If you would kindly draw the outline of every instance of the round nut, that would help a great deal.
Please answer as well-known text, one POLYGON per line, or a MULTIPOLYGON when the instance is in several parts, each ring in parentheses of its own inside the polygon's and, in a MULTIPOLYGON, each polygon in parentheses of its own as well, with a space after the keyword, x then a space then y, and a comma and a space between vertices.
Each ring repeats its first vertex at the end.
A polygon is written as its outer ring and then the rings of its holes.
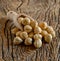
POLYGON ((19 29, 18 28, 14 28, 10 31, 13 32, 11 33, 15 35, 17 31, 18 33, 19 29))
POLYGON ((22 24, 22 22, 24 18, 20 17, 19 19, 18 17, 18 23, 21 24, 22 24))
POLYGON ((24 31, 26 31, 28 33, 32 31, 32 27, 30 25, 26 25, 25 27, 24 25, 24 31))
POLYGON ((28 36, 31 38, 33 38, 34 34, 33 32, 30 32, 28 36))
POLYGON ((30 19, 26 17, 25 19, 24 17, 24 20, 22 22, 23 25, 29 25, 30 23, 30 19))
POLYGON ((55 37, 55 32, 51 26, 48 26, 46 29, 47 32, 53 36, 51 37, 55 37))
POLYGON ((47 23, 46 22, 42 22, 40 24, 39 22, 39 26, 42 28, 40 29, 46 29, 47 27, 47 23))
POLYGON ((42 39, 42 35, 40 34, 35 34, 34 36, 34 40, 42 39))
POLYGON ((26 39, 28 37, 28 33, 24 31, 25 32, 21 32, 20 35, 20 36, 22 39, 26 39))
POLYGON ((16 31, 16 36, 19 36, 20 38, 20 33, 23 31, 18 31, 17 33, 16 31))
POLYGON ((31 45, 32 43, 32 38, 28 37, 29 38, 26 38, 24 43, 26 44, 24 45, 31 45))
POLYGON ((41 31, 41 28, 38 26, 34 28, 34 33, 41 33, 42 29, 41 31))
POLYGON ((37 39, 39 40, 34 41, 34 45, 36 48, 40 48, 42 46, 42 42, 41 39, 37 39))
POLYGON ((33 29, 35 27, 38 26, 38 22, 36 21, 31 21, 30 24, 33 29))
POLYGON ((23 40, 19 37, 15 37, 13 41, 14 44, 19 44, 23 42, 23 40))
POLYGON ((41 33, 42 36, 44 36, 48 34, 48 32, 44 30, 42 30, 41 33))
POLYGON ((48 35, 44 36, 45 41, 49 43, 50 42, 52 41, 52 35, 50 34, 46 34, 48 35))

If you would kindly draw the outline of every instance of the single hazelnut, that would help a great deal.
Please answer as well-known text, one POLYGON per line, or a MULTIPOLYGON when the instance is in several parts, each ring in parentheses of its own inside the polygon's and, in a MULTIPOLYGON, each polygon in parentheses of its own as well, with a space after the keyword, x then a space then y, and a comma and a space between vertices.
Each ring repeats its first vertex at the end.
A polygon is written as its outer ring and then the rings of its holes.
POLYGON ((28 36, 31 38, 33 38, 34 34, 33 32, 30 32, 28 36))
POLYGON ((40 48, 42 46, 42 42, 41 39, 36 40, 34 41, 34 45, 36 48, 40 48))
POLYGON ((40 22, 39 25, 41 28, 42 29, 46 29, 47 27, 47 23, 45 22, 40 22))
POLYGON ((46 29, 47 32, 53 36, 51 37, 55 37, 55 32, 51 26, 48 26, 46 29))
POLYGON ((23 31, 18 31, 17 33, 16 31, 16 36, 19 36, 20 38, 20 33, 23 31))
POLYGON ((32 43, 32 38, 28 37, 29 38, 26 38, 24 43, 26 44, 24 45, 31 45, 32 43))
POLYGON ((34 29, 34 27, 38 26, 38 22, 36 21, 31 21, 30 24, 33 29, 34 29))
POLYGON ((25 25, 29 25, 30 23, 30 19, 26 17, 26 18, 23 19, 22 24, 25 25))
POLYGON ((32 31, 32 27, 30 25, 26 25, 25 27, 24 25, 24 31, 26 31, 28 33, 32 31))
POLYGON ((24 18, 20 17, 19 19, 18 17, 18 23, 21 24, 22 24, 22 22, 24 18))
POLYGON ((48 35, 44 36, 45 41, 49 43, 50 42, 52 41, 52 35, 50 34, 46 34, 48 35))
POLYGON ((34 28, 34 33, 41 33, 42 29, 41 31, 41 28, 38 26, 34 28))
POLYGON ((19 44, 23 42, 23 40, 19 37, 15 37, 13 41, 13 44, 19 44))
POLYGON ((34 36, 34 40, 42 39, 42 35, 40 34, 35 34, 34 36))
POLYGON ((44 36, 48 34, 49 33, 45 30, 42 30, 41 33, 42 36, 44 36))
POLYGON ((28 37, 28 33, 24 31, 25 32, 21 32, 20 35, 20 36, 22 39, 26 39, 28 37))
POLYGON ((18 33, 19 29, 15 27, 15 29, 14 27, 11 31, 11 33, 15 35, 17 31, 18 33))

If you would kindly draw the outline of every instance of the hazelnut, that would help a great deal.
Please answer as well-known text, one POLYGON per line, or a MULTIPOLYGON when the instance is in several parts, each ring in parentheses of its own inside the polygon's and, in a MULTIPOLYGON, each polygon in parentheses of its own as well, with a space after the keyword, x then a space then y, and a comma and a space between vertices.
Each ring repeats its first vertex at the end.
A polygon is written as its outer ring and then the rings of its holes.
POLYGON ((14 27, 11 31, 13 35, 14 34, 15 35, 17 31, 18 33, 19 29, 15 27, 15 29, 14 27))
POLYGON ((18 31, 17 33, 16 31, 16 36, 19 36, 20 38, 20 33, 23 31, 18 31))
POLYGON ((42 29, 41 31, 41 28, 38 26, 34 28, 34 33, 41 33, 42 29))
POLYGON ((42 39, 42 35, 40 34, 35 34, 34 36, 34 40, 42 39))
POLYGON ((41 39, 36 40, 34 41, 34 45, 36 48, 40 48, 42 46, 42 42, 41 39))
POLYGON ((15 37, 13 41, 14 44, 19 44, 23 42, 23 40, 19 37, 15 37))
POLYGON ((48 26, 46 29, 47 32, 53 36, 51 37, 55 37, 55 32, 51 26, 48 26))
POLYGON ((30 32, 28 36, 31 38, 33 38, 34 34, 33 32, 30 32))
POLYGON ((33 29, 35 27, 38 26, 38 22, 36 21, 31 21, 31 22, 30 24, 33 29))
POLYGON ((42 22, 40 24, 39 22, 39 26, 42 28, 40 29, 46 29, 47 27, 47 23, 46 22, 42 22))
POLYGON ((48 35, 44 36, 45 41, 49 43, 50 42, 52 41, 52 35, 50 34, 46 34, 48 35))
POLYGON ((42 36, 44 36, 48 34, 48 32, 44 30, 42 30, 41 33, 42 36))
POLYGON ((25 27, 24 25, 24 31, 28 32, 28 33, 32 31, 32 27, 30 25, 26 25, 25 27))
POLYGON ((18 17, 18 23, 21 24, 22 24, 22 22, 24 18, 20 17, 19 19, 18 17))
POLYGON ((28 37, 29 38, 26 38, 24 43, 26 44, 24 45, 31 45, 32 43, 32 38, 28 37))
POLYGON ((25 25, 29 25, 30 23, 30 19, 26 17, 26 18, 23 19, 22 24, 25 25))
POLYGON ((24 31, 25 32, 21 32, 20 35, 20 36, 22 39, 26 39, 28 37, 28 33, 24 31))

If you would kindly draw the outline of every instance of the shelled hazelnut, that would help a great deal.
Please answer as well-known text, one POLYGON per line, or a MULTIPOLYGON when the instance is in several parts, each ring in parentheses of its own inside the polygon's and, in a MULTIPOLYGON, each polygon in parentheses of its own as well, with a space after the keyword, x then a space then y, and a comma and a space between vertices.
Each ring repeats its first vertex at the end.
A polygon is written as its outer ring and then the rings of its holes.
POLYGON ((26 39, 28 37, 28 33, 24 31, 20 33, 20 37, 23 39, 26 39))
POLYGON ((31 45, 32 43, 32 38, 28 37, 29 38, 26 38, 24 43, 26 44, 24 45, 31 45))
POLYGON ((34 36, 34 40, 42 39, 42 35, 40 34, 35 34, 34 36))
POLYGON ((36 40, 34 41, 34 45, 36 48, 40 48, 42 46, 42 42, 41 39, 36 40))
POLYGON ((11 31, 11 33, 15 35, 17 31, 18 33, 19 29, 15 27, 15 29, 14 27, 11 31))
POLYGON ((30 25, 26 25, 25 27, 24 25, 24 31, 26 31, 28 33, 32 31, 32 27, 30 25))
POLYGON ((41 33, 42 30, 41 29, 39 26, 36 26, 34 29, 34 33, 41 33))
POLYGON ((29 25, 30 23, 30 19, 26 17, 26 18, 23 19, 22 24, 25 25, 29 25))
POLYGON ((48 25, 47 24, 46 22, 40 22, 39 25, 41 28, 42 29, 46 29, 48 25))
POLYGON ((49 43, 50 42, 52 41, 52 35, 50 34, 48 34, 44 36, 45 41, 49 43))
POLYGON ((13 41, 13 44, 19 44, 23 42, 23 40, 19 37, 15 37, 13 41))

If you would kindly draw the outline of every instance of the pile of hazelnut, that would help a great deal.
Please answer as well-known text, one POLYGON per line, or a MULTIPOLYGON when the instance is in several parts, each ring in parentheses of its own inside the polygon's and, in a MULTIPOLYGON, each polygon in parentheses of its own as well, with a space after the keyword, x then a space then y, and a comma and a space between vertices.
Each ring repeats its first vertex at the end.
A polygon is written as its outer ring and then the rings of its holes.
POLYGON ((53 37, 55 37, 55 32, 51 26, 49 26, 46 22, 42 22, 38 23, 35 19, 34 21, 27 17, 23 18, 24 17, 19 17, 17 21, 18 21, 18 23, 22 26, 22 30, 23 31, 19 30, 20 29, 16 27, 11 30, 12 34, 13 34, 17 37, 14 37, 13 43, 16 44, 21 44, 23 41, 25 45, 32 45, 33 44, 36 48, 40 48, 42 45, 42 38, 44 38, 44 41, 48 43, 51 42, 53 37))
POLYGON ((15 36, 13 42, 13 43, 17 45, 22 43, 22 42, 26 45, 32 45, 33 44, 36 48, 40 48, 42 46, 43 40, 44 38, 44 41, 48 43, 52 41, 52 37, 53 39, 55 37, 55 33, 54 29, 45 22, 41 22, 39 23, 35 20, 29 16, 25 14, 20 13, 20 15, 13 11, 9 11, 7 14, 7 18, 13 22, 15 26, 16 27, 11 30, 12 34, 16 35, 15 36))

